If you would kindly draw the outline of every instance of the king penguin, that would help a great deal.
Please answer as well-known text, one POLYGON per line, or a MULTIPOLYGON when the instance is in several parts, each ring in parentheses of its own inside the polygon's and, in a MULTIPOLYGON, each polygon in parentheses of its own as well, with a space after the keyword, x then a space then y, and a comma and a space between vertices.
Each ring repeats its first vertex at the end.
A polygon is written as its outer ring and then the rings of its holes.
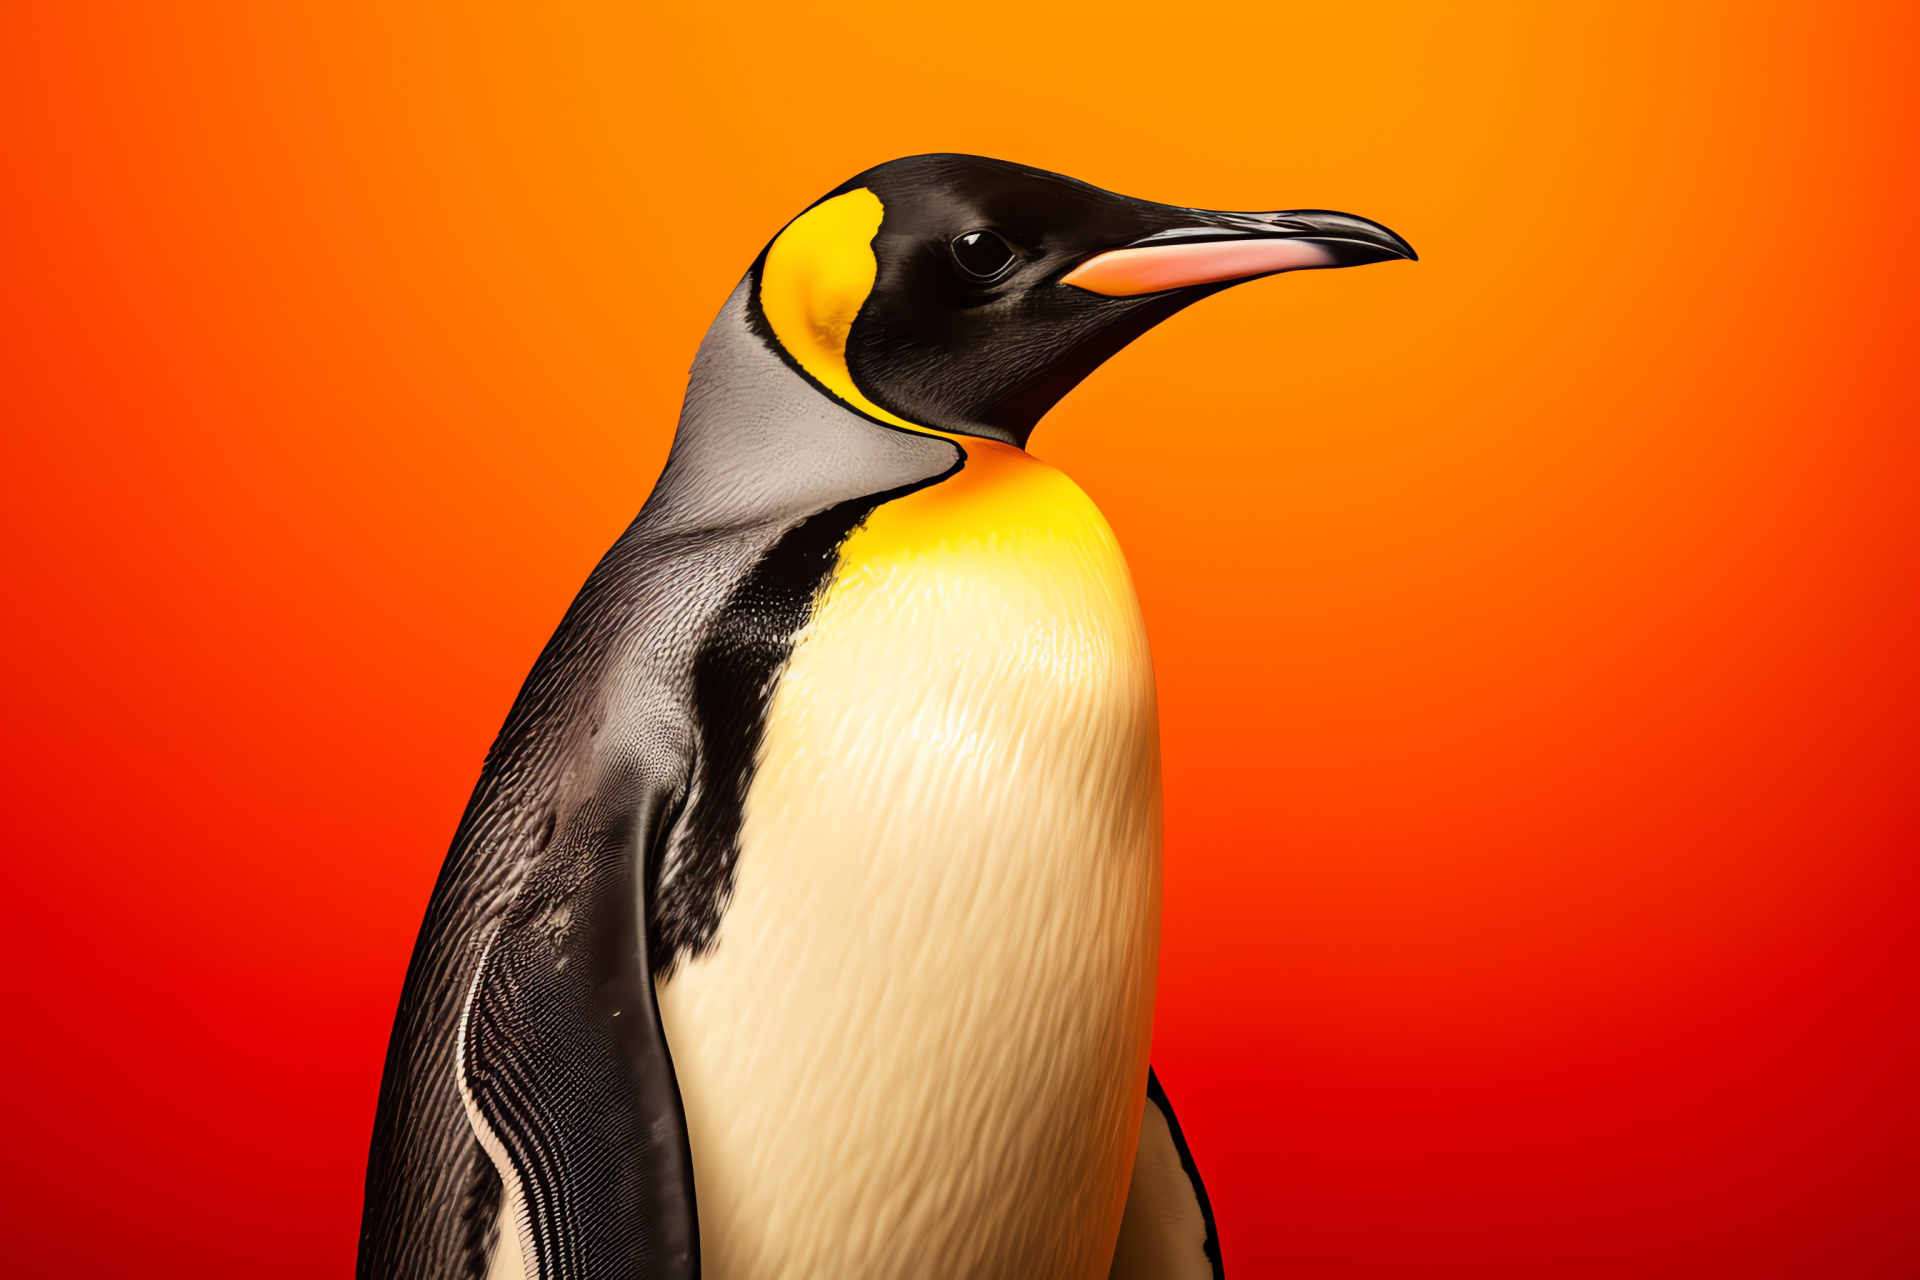
POLYGON ((1202 297, 1260 275, 1415 257, 1382 225, 1326 210, 1231 214, 1143 202, 1021 165, 956 154, 887 162, 840 185, 783 227, 737 285, 700 345, 668 463, 636 519, 594 570, 535 665, 491 750, 429 902, 389 1044, 367 1174, 358 1276, 376 1280, 1219 1280, 1222 1260, 1200 1176, 1148 1058, 1161 908, 1161 799, 1155 688, 1142 618, 1115 535, 1082 491, 1024 449, 1034 425, 1065 393, 1135 337, 1202 297))

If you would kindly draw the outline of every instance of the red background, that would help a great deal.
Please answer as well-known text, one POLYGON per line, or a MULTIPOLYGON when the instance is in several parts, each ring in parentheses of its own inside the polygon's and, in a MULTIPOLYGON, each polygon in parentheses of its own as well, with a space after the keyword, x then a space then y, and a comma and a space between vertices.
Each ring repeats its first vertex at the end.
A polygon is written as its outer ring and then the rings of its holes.
POLYGON ((1170 833, 1157 1060, 1208 1175, 1233 1273, 1245 1277, 1887 1277, 1920 1275, 1916 1010, 1915 23, 1905 3, 1652 3, 983 7, 510 6, 448 3, 85 4, 0 9, 7 820, 7 1267, 25 1276, 340 1276, 350 1269, 376 1082, 406 954, 454 821, 517 684, 587 570, 637 508, 664 456, 694 342, 760 244, 813 197, 871 162, 937 148, 1006 156, 1149 198, 1223 208, 1335 207, 1379 218, 1411 239, 1424 261, 1263 281, 1207 303, 1136 344, 1057 410, 1034 440, 1106 508, 1134 563, 1161 673, 1170 833))

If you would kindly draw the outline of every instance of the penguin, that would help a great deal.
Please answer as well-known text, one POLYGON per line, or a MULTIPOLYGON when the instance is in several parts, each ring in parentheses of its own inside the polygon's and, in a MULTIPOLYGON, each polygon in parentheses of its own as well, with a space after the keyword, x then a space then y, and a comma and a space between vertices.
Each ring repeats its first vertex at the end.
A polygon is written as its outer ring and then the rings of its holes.
POLYGON ((738 1280, 1221 1280, 1220 1246, 1198 1171, 1149 1058, 1161 889, 1160 763, 1153 672, 1141 613, 1114 532, 1074 482, 1025 451, 1034 426, 1061 397, 1127 343, 1190 304, 1236 283, 1277 273, 1415 258, 1407 242, 1374 221, 1326 210, 1232 214, 1146 202, 1016 163, 944 153, 890 161, 837 186, 783 227, 754 262, 700 343, 668 462, 637 517, 594 570, 537 661, 488 755, 426 909, 390 1040, 370 1151, 357 1275, 363 1278, 738 1280))

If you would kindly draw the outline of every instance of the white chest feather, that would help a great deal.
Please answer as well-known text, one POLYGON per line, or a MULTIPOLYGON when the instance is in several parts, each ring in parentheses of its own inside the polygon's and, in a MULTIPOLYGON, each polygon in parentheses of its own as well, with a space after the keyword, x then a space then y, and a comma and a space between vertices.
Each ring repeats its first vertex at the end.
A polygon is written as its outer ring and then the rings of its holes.
POLYGON ((714 948, 660 987, 661 1011, 687 1113, 697 1185, 703 1270, 710 1280, 1014 1277, 1090 1280, 1106 1276, 1139 1133, 1157 949, 1160 875, 1160 783, 1152 672, 1137 605, 1110 529, 1072 482, 1019 453, 969 446, 975 458, 954 480, 880 508, 844 549, 842 562, 772 699, 760 765, 746 804, 735 887, 714 948))

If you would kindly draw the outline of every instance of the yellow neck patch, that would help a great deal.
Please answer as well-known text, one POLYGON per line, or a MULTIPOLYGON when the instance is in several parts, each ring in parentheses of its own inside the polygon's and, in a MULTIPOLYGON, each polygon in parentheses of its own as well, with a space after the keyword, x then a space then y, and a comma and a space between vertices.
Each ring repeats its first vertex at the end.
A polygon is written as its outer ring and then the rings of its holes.
POLYGON ((856 385, 848 367, 846 348, 851 325, 871 292, 877 275, 877 262, 871 245, 885 215, 882 202, 864 187, 819 203, 788 225, 768 249, 761 273, 760 306, 777 340, 804 371, 845 402, 879 421, 919 431, 927 430, 874 404, 856 385))

